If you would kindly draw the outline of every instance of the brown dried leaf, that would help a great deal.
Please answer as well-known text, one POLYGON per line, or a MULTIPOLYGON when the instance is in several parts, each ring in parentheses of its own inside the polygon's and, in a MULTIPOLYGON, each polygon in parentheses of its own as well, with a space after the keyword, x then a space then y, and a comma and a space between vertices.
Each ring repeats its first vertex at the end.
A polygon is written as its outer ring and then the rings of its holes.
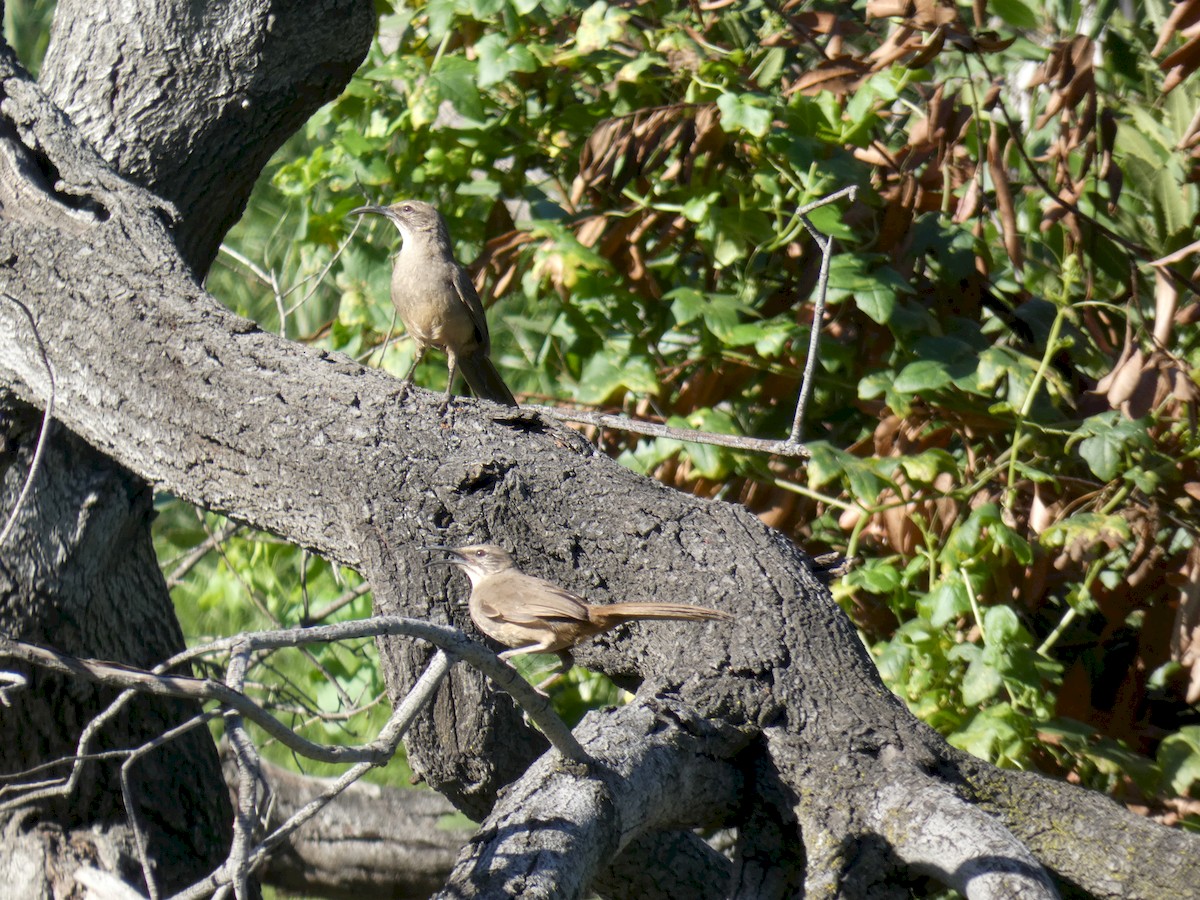
POLYGON ((1169 344, 1175 315, 1178 305, 1179 298, 1178 289, 1174 280, 1160 266, 1153 269, 1155 277, 1155 315, 1153 335, 1158 345, 1165 346, 1169 344))
POLYGON ((1146 359, 1141 349, 1137 347, 1130 355, 1112 374, 1111 383, 1106 393, 1106 398, 1114 410, 1130 398, 1137 388, 1145 369, 1146 359))
POLYGON ((995 191, 997 210, 1006 252, 1017 271, 1023 271, 1023 256, 1021 240, 1012 191, 1009 183, 1005 157, 1001 147, 1000 129, 993 125, 990 131, 987 152, 988 164, 995 191))
POLYGON ((1190 39, 1182 46, 1162 60, 1159 67, 1168 74, 1164 80, 1163 89, 1164 94, 1169 92, 1200 67, 1200 34, 1190 39))
POLYGON ((868 20, 878 18, 908 18, 916 6, 911 0, 868 0, 866 7, 866 16, 868 20))
POLYGON ((861 61, 851 57, 824 60, 814 68, 807 71, 787 88, 786 94, 800 93, 806 97, 825 91, 840 95, 847 93, 856 88, 864 76, 870 73, 871 68, 861 61))
POLYGON ((1200 25, 1200 0, 1184 0, 1174 7, 1171 14, 1163 25, 1163 29, 1155 46, 1152 51, 1152 55, 1159 55, 1178 29, 1185 34, 1189 36, 1194 26, 1200 25))

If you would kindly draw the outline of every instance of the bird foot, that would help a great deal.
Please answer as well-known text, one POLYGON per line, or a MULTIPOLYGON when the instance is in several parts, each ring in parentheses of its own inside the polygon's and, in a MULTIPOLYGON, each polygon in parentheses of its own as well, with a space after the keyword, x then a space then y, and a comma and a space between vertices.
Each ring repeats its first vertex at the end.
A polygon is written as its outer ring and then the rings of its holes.
POLYGON ((562 679, 565 673, 562 671, 557 671, 534 686, 535 691, 545 697, 549 697, 548 688, 555 684, 562 679))

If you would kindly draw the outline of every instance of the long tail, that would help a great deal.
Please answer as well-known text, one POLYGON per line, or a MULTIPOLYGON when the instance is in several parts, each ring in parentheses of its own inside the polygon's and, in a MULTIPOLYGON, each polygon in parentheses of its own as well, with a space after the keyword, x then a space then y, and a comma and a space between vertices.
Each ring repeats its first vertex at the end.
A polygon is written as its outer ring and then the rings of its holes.
POLYGON ((482 351, 469 354, 463 354, 458 357, 458 366, 474 395, 498 403, 514 407, 519 405, 488 357, 482 351))
POLYGON ((589 606, 589 616, 593 623, 602 629, 607 629, 623 622, 640 619, 663 620, 716 620, 727 621, 735 618, 730 613, 709 608, 677 603, 647 602, 626 602, 605 605, 589 606))

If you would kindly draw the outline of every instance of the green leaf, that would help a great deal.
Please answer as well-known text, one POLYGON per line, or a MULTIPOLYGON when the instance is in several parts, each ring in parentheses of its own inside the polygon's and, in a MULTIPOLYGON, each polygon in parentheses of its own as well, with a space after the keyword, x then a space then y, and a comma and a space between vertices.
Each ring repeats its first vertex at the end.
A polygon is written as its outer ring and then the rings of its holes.
MULTIPOLYGON (((692 463, 695 475, 717 481, 727 479, 732 471, 734 455, 730 450, 710 444, 677 441, 661 437, 658 441, 665 448, 684 450, 692 463)), ((667 423, 671 426, 721 434, 741 434, 736 421, 725 412, 702 407, 685 417, 669 417, 667 423)))
POLYGON ((731 92, 722 94, 717 99, 716 104, 721 114, 720 126, 728 133, 745 132, 757 138, 764 138, 769 131, 774 117, 773 111, 765 97, 755 94, 736 94, 731 92))
POLYGON ((528 48, 521 44, 510 44, 500 32, 492 32, 475 44, 475 50, 478 55, 478 71, 477 86, 482 89, 490 87, 505 80, 512 72, 535 72, 538 67, 538 62, 528 48))
POLYGON ((899 392, 912 394, 934 391, 952 382, 953 376, 942 362, 930 360, 920 360, 909 364, 897 375, 893 387, 899 392))
POLYGON ((610 6, 602 0, 598 0, 584 11, 575 34, 577 54, 586 54, 601 50, 622 37, 630 14, 624 10, 610 6))
POLYGON ((622 360, 609 354, 597 353, 591 357, 585 365, 575 389, 576 400, 584 404, 600 404, 606 402, 619 390, 627 389, 636 393, 657 394, 660 387, 653 368, 645 358, 637 357, 622 360))
POLYGON ((1009 606, 995 606, 987 609, 984 614, 982 623, 987 640, 989 646, 1002 647, 1011 642, 1020 635, 1022 629, 1015 612, 1009 606))
POLYGON ((1191 796, 1193 787, 1200 779, 1200 726, 1191 725, 1184 727, 1178 732, 1165 738, 1160 745, 1157 756, 1165 780, 1170 784, 1173 791, 1180 796, 1191 796))
POLYGON ((871 560, 861 567, 852 570, 846 578, 846 584, 861 587, 871 593, 887 596, 896 592, 902 585, 900 574, 894 566, 882 560, 871 560))
POLYGON ((988 10, 1006 23, 1018 29, 1031 31, 1039 28, 1041 23, 1031 8, 1021 0, 991 0, 988 10))
POLYGON ((1150 441, 1143 423, 1130 420, 1118 411, 1112 411, 1086 419, 1072 435, 1071 442, 1083 437, 1079 444, 1079 453, 1097 477, 1107 482, 1116 477, 1124 462, 1127 453, 1135 447, 1149 445, 1150 441))
POLYGON ((436 108, 438 99, 449 101, 456 110, 466 118, 475 122, 481 122, 485 119, 482 102, 477 85, 477 67, 475 63, 459 56, 444 57, 436 68, 429 75, 423 93, 429 97, 429 102, 436 108))
POLYGON ((946 451, 939 448, 930 448, 915 456, 901 457, 900 466, 911 481, 930 485, 938 475, 944 472, 956 473, 958 469, 957 463, 952 455, 946 451))
POLYGON ((899 293, 910 291, 907 283, 896 270, 887 264, 872 265, 877 259, 859 254, 843 253, 831 259, 827 298, 830 303, 836 303, 848 298, 853 299, 859 309, 877 323, 886 325, 892 319, 899 293))
POLYGON ((962 696, 963 704, 968 707, 979 707, 996 695, 1004 684, 1000 672, 987 662, 985 657, 980 657, 969 665, 962 682, 962 696))
POLYGON ((942 628, 949 623, 956 620, 970 611, 970 602, 966 587, 960 579, 948 579, 941 582, 928 594, 923 603, 929 610, 930 623, 937 628, 942 628))

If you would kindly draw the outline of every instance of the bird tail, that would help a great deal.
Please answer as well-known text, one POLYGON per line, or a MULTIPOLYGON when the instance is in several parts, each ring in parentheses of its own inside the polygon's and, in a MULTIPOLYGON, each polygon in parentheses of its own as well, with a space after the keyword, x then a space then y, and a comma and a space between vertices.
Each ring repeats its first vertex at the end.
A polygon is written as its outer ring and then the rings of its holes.
POLYGON ((641 619, 664 620, 710 620, 729 621, 735 617, 724 611, 686 604, 655 602, 624 602, 589 607, 589 616, 594 624, 606 629, 627 621, 641 619))
POLYGON ((484 398, 500 404, 516 407, 517 402, 487 355, 482 352, 461 355, 458 359, 458 366, 471 390, 476 397, 484 398))

